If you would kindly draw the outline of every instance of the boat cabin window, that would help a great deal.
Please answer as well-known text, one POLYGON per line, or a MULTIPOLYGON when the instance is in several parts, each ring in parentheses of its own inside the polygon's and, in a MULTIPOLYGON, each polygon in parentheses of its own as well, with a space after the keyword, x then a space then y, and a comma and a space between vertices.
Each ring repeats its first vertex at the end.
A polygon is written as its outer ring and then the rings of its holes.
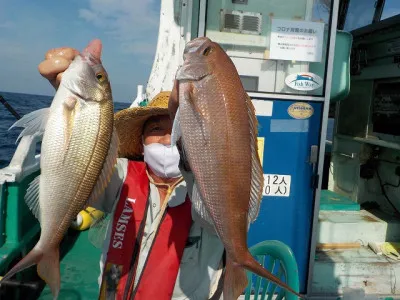
POLYGON ((375 6, 376 0, 351 0, 348 7, 346 19, 344 26, 344 31, 351 31, 368 25, 372 23, 375 12, 375 6))
POLYGON ((387 19, 400 14, 400 0, 342 0, 341 5, 347 8, 344 10, 345 16, 345 22, 343 28, 346 31, 352 31, 369 25, 373 23, 378 23, 383 20, 387 19))
POLYGON ((241 77, 246 90, 252 92, 295 94, 317 96, 324 96, 324 92, 327 49, 331 18, 332 0, 240 0, 213 0, 207 2, 204 35, 217 42, 224 48, 235 64, 241 77))
POLYGON ((385 0, 384 8, 383 9, 381 19, 382 20, 389 18, 396 15, 400 14, 400 1, 398 0, 385 0))

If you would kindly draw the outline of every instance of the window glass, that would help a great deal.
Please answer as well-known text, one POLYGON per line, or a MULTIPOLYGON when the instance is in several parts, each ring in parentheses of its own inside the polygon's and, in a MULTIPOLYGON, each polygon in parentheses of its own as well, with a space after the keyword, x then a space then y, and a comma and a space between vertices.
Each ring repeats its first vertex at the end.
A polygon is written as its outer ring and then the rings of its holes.
POLYGON ((375 13, 375 6, 376 0, 351 0, 348 9, 345 23, 344 28, 345 31, 351 31, 368 25, 372 23, 373 17, 375 13))
POLYGON ((327 44, 329 35, 331 14, 331 0, 211 0, 207 2, 206 27, 205 35, 222 46, 233 60, 244 83, 248 92, 267 92, 323 96, 326 61, 327 44))
POLYGON ((399 14, 400 14, 400 1, 398 0, 386 0, 384 6, 383 12, 382 13, 381 20, 383 20, 399 14))
POLYGON ((326 140, 331 141, 333 141, 334 127, 335 119, 333 118, 328 118, 327 131, 326 140))

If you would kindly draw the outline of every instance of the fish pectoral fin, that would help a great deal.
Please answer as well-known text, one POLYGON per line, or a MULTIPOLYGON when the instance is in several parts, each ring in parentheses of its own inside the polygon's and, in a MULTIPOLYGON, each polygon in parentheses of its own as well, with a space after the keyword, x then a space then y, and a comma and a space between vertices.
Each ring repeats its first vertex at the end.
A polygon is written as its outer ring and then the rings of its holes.
POLYGON ((41 108, 43 109, 36 110, 30 113, 25 115, 20 119, 13 124, 9 129, 9 130, 15 127, 22 127, 24 128, 18 137, 16 143, 22 136, 32 135, 36 134, 41 135, 44 133, 47 122, 49 116, 50 108, 41 108))
POLYGON ((46 250, 37 265, 37 272, 40 277, 48 284, 51 290, 54 299, 57 299, 60 289, 60 273, 59 252, 59 248, 57 247, 53 249, 46 250))
POLYGON ((86 203, 87 206, 91 206, 95 203, 98 198, 104 191, 109 182, 114 171, 118 156, 118 147, 119 141, 117 133, 114 126, 111 139, 110 146, 108 153, 104 162, 102 170, 93 189, 91 194, 86 203))
MULTIPOLYGON (((77 99, 76 97, 70 96, 65 99, 63 103, 63 113, 65 125, 64 128, 64 147, 63 151, 66 152, 70 145, 71 138, 74 126, 74 121, 77 114, 77 111, 82 108, 82 101, 77 99)), ((64 156, 63 160, 63 164, 64 163, 67 156, 64 156)))
POLYGON ((65 108, 68 110, 72 110, 74 109, 77 102, 77 99, 74 97, 67 97, 64 101, 63 103, 65 108))
POLYGON ((37 176, 37 177, 32 180, 27 189, 25 196, 25 201, 28 207, 36 218, 40 221, 40 205, 39 200, 40 180, 40 175, 37 176))
POLYGON ((254 107, 249 96, 246 101, 248 111, 249 123, 250 134, 251 150, 251 167, 252 171, 251 176, 251 185, 249 206, 248 219, 248 223, 255 221, 258 215, 261 201, 264 184, 263 170, 261 164, 258 152, 258 146, 257 137, 258 133, 257 126, 257 121, 254 107))
POLYGON ((234 264, 234 263, 227 254, 226 263, 224 280, 223 295, 223 300, 234 300, 238 299, 240 295, 244 292, 248 282, 246 273, 245 269, 238 265, 234 264))

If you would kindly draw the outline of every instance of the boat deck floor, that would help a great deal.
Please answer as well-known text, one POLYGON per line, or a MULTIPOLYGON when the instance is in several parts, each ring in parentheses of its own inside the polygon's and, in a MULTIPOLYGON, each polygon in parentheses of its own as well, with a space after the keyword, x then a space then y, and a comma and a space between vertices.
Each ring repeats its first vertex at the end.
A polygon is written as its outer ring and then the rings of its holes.
MULTIPOLYGON (((101 253, 101 249, 95 247, 88 241, 88 231, 77 232, 71 229, 69 233, 63 241, 62 252, 66 253, 64 257, 62 258, 60 266, 61 278, 61 289, 58 299, 67 300, 89 300, 98 299, 99 289, 97 280, 100 273, 100 267, 99 262, 101 253)), ((38 299, 39 300, 51 300, 53 299, 48 285, 46 285, 38 299)))

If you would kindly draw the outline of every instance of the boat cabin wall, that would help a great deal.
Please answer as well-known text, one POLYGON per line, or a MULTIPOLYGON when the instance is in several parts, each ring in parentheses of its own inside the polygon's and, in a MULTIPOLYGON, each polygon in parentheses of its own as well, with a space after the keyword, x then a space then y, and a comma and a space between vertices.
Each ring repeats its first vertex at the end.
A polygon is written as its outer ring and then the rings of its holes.
MULTIPOLYGON (((231 58, 236 67, 245 89, 253 100, 260 128, 258 140, 262 155, 264 178, 270 178, 270 174, 275 175, 274 192, 267 182, 261 213, 256 221, 252 226, 248 234, 250 246, 264 240, 278 239, 293 249, 299 269, 300 290, 305 293, 310 283, 309 276, 313 257, 319 206, 319 189, 317 185, 321 172, 320 158, 324 152, 327 101, 330 95, 333 54, 335 47, 337 10, 339 1, 329 0, 233 0, 229 1, 213 0, 184 0, 178 1, 166 0, 161 2, 160 24, 157 48, 153 66, 146 90, 148 100, 153 98, 158 92, 171 89, 178 67, 183 61, 182 54, 186 43, 196 37, 205 36, 220 44, 231 58), (286 187, 285 178, 290 181, 290 189, 286 187), (282 221, 288 219, 282 229, 282 221), (279 188, 278 183, 285 185, 279 188)), ((343 58, 348 61, 348 55, 343 58)))
MULTIPOLYGON (((391 215, 397 210, 400 212, 400 64, 400 15, 398 15, 353 31, 353 45, 351 59, 351 87, 349 96, 337 104, 335 128, 331 161, 329 169, 329 188, 339 194, 344 195, 361 204, 361 208, 377 208, 391 215)), ((400 13, 400 3, 397 8, 400 13)))
POLYGON ((328 0, 305 0, 266 1, 259 0, 247 1, 166 0, 161 2, 160 21, 157 48, 151 72, 146 89, 147 98, 151 99, 160 91, 172 89, 173 83, 177 69, 183 61, 182 55, 186 43, 199 36, 206 36, 220 44, 231 58, 237 68, 245 88, 250 93, 267 93, 276 97, 284 96, 312 99, 323 102, 329 80, 327 74, 329 38, 333 35, 330 24, 334 1, 328 0), (287 53, 282 54, 282 45, 277 34, 283 29, 287 35, 293 35, 287 37, 287 53), (289 44, 288 40, 300 39, 297 44, 289 44), (290 47, 297 47, 299 51, 295 51, 290 47), (306 50, 312 46, 314 50, 306 50))
POLYGON ((147 99, 152 99, 158 92, 172 89, 175 76, 178 66, 182 63, 183 59, 182 55, 185 44, 193 38, 197 36, 199 11, 199 6, 200 0, 161 0, 160 17, 160 21, 156 52, 151 72, 146 88, 146 93, 147 99))

